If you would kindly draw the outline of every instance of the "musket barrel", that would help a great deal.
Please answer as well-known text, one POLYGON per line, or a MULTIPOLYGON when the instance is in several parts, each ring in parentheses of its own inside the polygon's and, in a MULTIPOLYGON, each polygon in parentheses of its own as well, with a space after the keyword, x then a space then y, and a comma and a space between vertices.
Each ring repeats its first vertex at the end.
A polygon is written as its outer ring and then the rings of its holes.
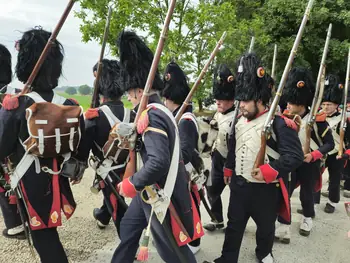
POLYGON ((292 66, 295 57, 302 37, 307 22, 314 2, 314 0, 309 0, 302 22, 297 35, 291 51, 287 62, 281 79, 277 90, 276 95, 273 101, 269 112, 265 122, 264 125, 264 130, 269 129, 271 126, 271 120, 275 113, 284 87, 290 70, 292 66))
POLYGON ((345 89, 344 87, 343 108, 341 117, 340 136, 340 141, 339 145, 338 156, 342 156, 343 152, 344 140, 345 130, 347 127, 346 113, 347 97, 349 88, 350 74, 350 49, 349 47, 348 56, 347 67, 345 89))
POLYGON ((99 88, 98 84, 100 77, 100 76, 102 69, 102 61, 104 57, 105 49, 108 38, 109 32, 110 23, 111 19, 112 11, 112 7, 110 6, 108 10, 108 14, 104 32, 103 40, 100 54, 99 59, 97 70, 97 72, 94 84, 94 91, 91 104, 91 108, 95 108, 99 106, 99 94, 98 96, 99 92, 98 90, 99 88))
POLYGON ((175 119, 177 123, 178 123, 186 108, 189 104, 195 92, 201 83, 201 82, 205 75, 211 63, 220 49, 227 35, 227 32, 225 31, 218 42, 210 56, 204 67, 201 72, 192 88, 186 98, 177 114, 176 113, 175 119))
POLYGON ((160 36, 155 54, 152 63, 150 70, 144 89, 143 95, 139 105, 139 106, 134 122, 135 126, 136 125, 141 115, 141 114, 145 109, 148 103, 149 93, 150 90, 153 84, 154 79, 156 74, 162 51, 163 51, 165 41, 169 27, 172 16, 175 8, 176 2, 176 0, 172 0, 169 6, 162 31, 160 35, 160 36))
POLYGON ((275 71, 277 56, 277 44, 275 44, 274 47, 274 51, 273 60, 271 74, 272 79, 275 80, 275 71))
POLYGON ((23 95, 27 93, 31 87, 32 84, 41 68, 41 67, 49 53, 51 48, 59 33, 69 14, 75 2, 75 0, 70 0, 64 12, 55 28, 50 37, 35 66, 32 72, 24 86, 23 91, 19 94, 23 95))
POLYGON ((249 53, 251 53, 253 51, 255 42, 255 38, 254 35, 251 39, 250 46, 248 52, 249 53))

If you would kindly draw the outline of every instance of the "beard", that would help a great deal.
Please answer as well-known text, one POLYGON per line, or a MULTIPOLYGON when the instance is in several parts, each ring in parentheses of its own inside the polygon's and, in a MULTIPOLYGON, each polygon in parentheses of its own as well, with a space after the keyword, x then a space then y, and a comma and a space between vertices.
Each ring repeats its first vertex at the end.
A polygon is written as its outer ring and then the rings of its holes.
POLYGON ((254 105, 254 109, 253 111, 241 110, 242 115, 248 120, 250 121, 254 119, 255 119, 255 118, 257 115, 259 111, 257 106, 255 101, 254 105))

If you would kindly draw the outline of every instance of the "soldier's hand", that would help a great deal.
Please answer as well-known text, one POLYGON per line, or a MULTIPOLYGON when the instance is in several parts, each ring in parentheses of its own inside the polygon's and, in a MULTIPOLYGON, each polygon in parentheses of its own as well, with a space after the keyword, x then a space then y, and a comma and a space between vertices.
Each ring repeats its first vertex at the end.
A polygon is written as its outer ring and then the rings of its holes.
POLYGON ((71 184, 74 185, 79 184, 81 182, 81 178, 80 180, 76 180, 70 179, 71 184))
POLYGON ((337 160, 341 160, 339 159, 344 160, 349 160, 349 156, 350 157, 348 154, 342 154, 341 156, 337 155, 336 158, 337 160))
POLYGON ((262 174, 260 169, 258 168, 254 168, 256 169, 253 169, 251 174, 253 178, 254 178, 259 181, 264 181, 264 179, 263 174, 262 174))
POLYGON ((224 176, 224 183, 227 185, 229 185, 231 181, 231 177, 224 176))
POLYGON ((122 183, 121 181, 117 186, 117 190, 121 196, 126 197, 126 196, 123 190, 122 183))
POLYGON ((309 154, 304 155, 304 162, 309 163, 313 160, 313 155, 312 157, 311 153, 307 153, 309 154))

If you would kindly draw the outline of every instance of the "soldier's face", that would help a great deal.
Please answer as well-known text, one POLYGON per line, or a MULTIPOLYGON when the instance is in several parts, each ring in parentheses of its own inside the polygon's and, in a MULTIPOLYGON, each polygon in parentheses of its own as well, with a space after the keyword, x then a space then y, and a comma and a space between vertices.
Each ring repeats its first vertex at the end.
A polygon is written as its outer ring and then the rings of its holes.
POLYGON ((329 116, 336 112, 337 108, 338 108, 338 104, 337 104, 330 102, 323 102, 321 106, 322 106, 323 113, 324 111, 325 113, 325 114, 329 116))
POLYGON ((241 101, 240 104, 240 110, 243 116, 249 120, 253 120, 255 118, 259 111, 257 105, 257 103, 253 100, 249 100, 251 101, 241 101))
POLYGON ((135 89, 131 89, 127 91, 127 97, 128 101, 130 101, 133 105, 133 107, 136 107, 140 102, 142 97, 143 91, 142 89, 137 88, 135 89))
POLYGON ((219 113, 223 113, 227 111, 228 110, 233 107, 234 103, 234 100, 216 100, 217 110, 219 113))
POLYGON ((294 114, 303 115, 301 114, 305 111, 305 107, 301 105, 299 105, 288 103, 287 106, 287 110, 288 110, 290 114, 294 114))

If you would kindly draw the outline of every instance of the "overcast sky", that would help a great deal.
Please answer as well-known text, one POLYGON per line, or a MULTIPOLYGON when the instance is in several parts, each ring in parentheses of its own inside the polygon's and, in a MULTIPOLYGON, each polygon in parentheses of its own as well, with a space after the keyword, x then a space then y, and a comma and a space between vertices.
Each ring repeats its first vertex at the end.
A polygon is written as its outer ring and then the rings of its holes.
MULTIPOLYGON (((12 64, 14 69, 16 64, 17 52, 14 47, 14 42, 20 38, 23 32, 35 26, 41 25, 45 30, 53 31, 69 0, 0 0, 0 43, 6 46, 10 51, 13 57, 12 64)), ((92 68, 99 58, 100 47, 96 42, 82 43, 79 28, 80 20, 73 15, 73 10, 79 10, 79 5, 76 3, 57 39, 63 44, 65 51, 65 55, 63 69, 63 75, 60 79, 59 86, 64 86, 69 85, 76 86, 84 84, 92 85, 93 81, 92 68)), ((14 76, 12 86, 18 88, 24 86, 14 76)), ((108 47, 105 52, 109 52, 108 47)))

